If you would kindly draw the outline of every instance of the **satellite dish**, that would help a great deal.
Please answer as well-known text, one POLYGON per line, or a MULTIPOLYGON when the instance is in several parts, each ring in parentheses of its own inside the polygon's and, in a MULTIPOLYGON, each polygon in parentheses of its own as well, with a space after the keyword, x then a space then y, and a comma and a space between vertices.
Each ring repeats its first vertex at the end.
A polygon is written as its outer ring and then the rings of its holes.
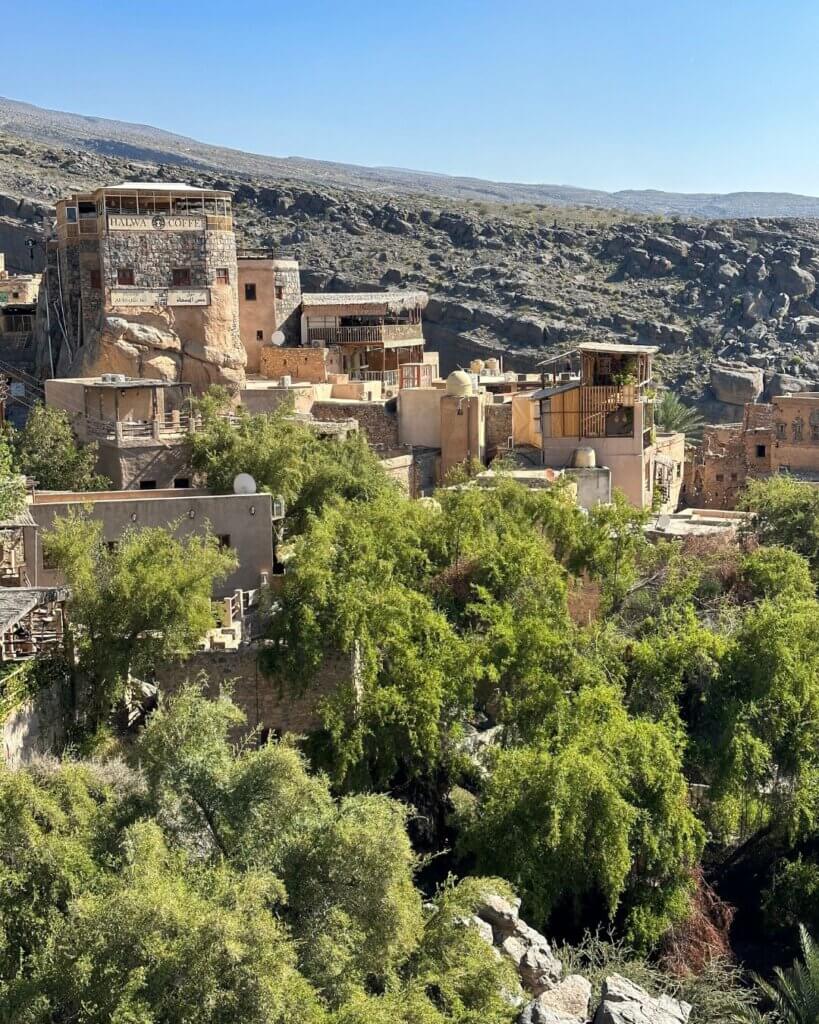
POLYGON ((251 495, 256 493, 257 488, 255 479, 249 473, 238 473, 234 479, 233 484, 233 492, 237 495, 251 495))
POLYGON ((273 333, 271 337, 271 341, 272 345, 277 346, 282 346, 285 341, 285 336, 283 332, 278 330, 273 333))

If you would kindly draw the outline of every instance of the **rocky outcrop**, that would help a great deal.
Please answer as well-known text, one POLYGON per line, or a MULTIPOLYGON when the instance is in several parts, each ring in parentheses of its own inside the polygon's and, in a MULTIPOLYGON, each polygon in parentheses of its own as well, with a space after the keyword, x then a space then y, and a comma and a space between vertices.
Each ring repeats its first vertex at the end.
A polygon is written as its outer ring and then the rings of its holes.
MULTIPOLYGON (((588 979, 576 973, 562 978, 563 969, 545 937, 528 925, 519 916, 520 901, 507 899, 492 892, 483 895, 475 907, 473 915, 460 921, 463 926, 473 928, 496 953, 511 960, 517 969, 521 987, 530 997, 521 1007, 515 1024, 586 1024, 593 1015, 593 1024, 686 1024, 692 1009, 690 1005, 665 995, 655 997, 636 984, 617 974, 608 975, 602 987, 601 998, 595 1009, 592 986, 588 979)), ((521 1005, 520 995, 509 996, 513 1005, 521 1005)))
POLYGON ((519 1024, 584 1024, 587 1019, 592 991, 591 984, 586 978, 580 975, 570 975, 550 989, 525 1006, 518 1019, 519 1024))
POLYGON ((656 998, 651 997, 643 988, 616 974, 606 978, 603 986, 601 1003, 594 1017, 594 1024, 686 1024, 693 1008, 687 1003, 678 1001, 664 995, 656 998))
POLYGON ((205 391, 211 384, 238 385, 244 381, 244 352, 224 349, 184 340, 177 331, 172 312, 168 309, 140 313, 137 320, 113 315, 103 319, 101 329, 80 351, 67 371, 69 375, 92 376, 104 373, 122 373, 128 376, 191 383, 196 391, 205 391))
POLYGON ((710 372, 710 380, 711 388, 717 400, 721 402, 733 405, 742 406, 746 403, 756 401, 762 393, 764 381, 762 370, 757 367, 712 365, 710 372))
POLYGON ((552 988, 562 975, 562 964, 554 955, 546 938, 519 918, 519 901, 511 902, 495 894, 488 894, 476 908, 477 917, 491 926, 493 937, 493 945, 515 965, 523 988, 536 996, 552 988))

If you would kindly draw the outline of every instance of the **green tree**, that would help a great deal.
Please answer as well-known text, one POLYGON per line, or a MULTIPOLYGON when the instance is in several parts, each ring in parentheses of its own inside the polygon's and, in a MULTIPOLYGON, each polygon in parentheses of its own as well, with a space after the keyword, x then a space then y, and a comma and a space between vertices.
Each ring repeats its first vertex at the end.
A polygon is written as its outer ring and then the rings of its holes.
POLYGON ((745 491, 739 503, 740 508, 750 513, 750 521, 745 532, 754 534, 763 545, 787 547, 808 559, 815 576, 819 570, 819 490, 808 484, 801 483, 786 475, 775 475, 767 479, 753 479, 748 481, 745 491))
POLYGON ((753 823, 747 815, 762 813, 762 822, 770 816, 792 836, 808 835, 817 827, 817 787, 819 763, 819 602, 787 591, 783 595, 757 603, 744 611, 732 632, 719 675, 705 692, 702 724, 695 735, 696 758, 710 776, 714 808, 722 820, 721 828, 729 833, 753 823))
POLYGON ((44 549, 51 562, 63 574, 71 591, 69 607, 81 667, 93 680, 87 710, 95 723, 106 713, 131 676, 143 677, 157 661, 189 655, 213 623, 211 598, 214 581, 224 578, 236 563, 232 552, 220 549, 215 538, 209 535, 178 538, 163 528, 128 529, 113 547, 103 543, 102 525, 85 514, 72 514, 56 520, 52 530, 44 536, 44 549))
POLYGON ((0 522, 15 518, 24 509, 26 501, 26 492, 25 479, 15 469, 13 462, 13 455, 6 436, 0 436, 0 522))
POLYGON ((18 1021, 24 1024, 54 1020, 80 1020, 87 1024, 155 1024, 185 1024, 193 1019, 210 1024, 237 1021, 261 1024, 320 1021, 321 1013, 317 995, 297 970, 295 949, 284 928, 270 911, 280 894, 280 886, 265 872, 245 873, 239 879, 227 868, 198 866, 167 848, 158 825, 143 821, 124 832, 122 869, 108 875, 98 889, 78 895, 39 951, 31 977, 19 998, 18 1021))
POLYGON ((99 490, 111 485, 109 479, 95 472, 98 450, 96 443, 84 445, 79 444, 72 429, 67 413, 63 410, 38 404, 30 412, 24 428, 12 435, 15 463, 20 473, 36 480, 41 490, 69 490, 76 491, 99 490))
POLYGON ((611 916, 618 912, 628 937, 641 948, 650 948, 670 925, 688 915, 692 872, 703 846, 703 832, 687 803, 687 790, 674 740, 661 725, 629 716, 615 687, 597 686, 580 690, 552 742, 503 750, 497 756, 465 838, 465 846, 477 855, 479 870, 502 874, 522 893, 525 913, 544 926, 557 908, 582 916, 600 899, 611 916))
POLYGON ((702 416, 694 409, 684 404, 676 393, 671 391, 664 391, 660 397, 654 404, 654 421, 657 428, 666 433, 683 432, 687 437, 698 438, 702 435, 704 424, 702 416))

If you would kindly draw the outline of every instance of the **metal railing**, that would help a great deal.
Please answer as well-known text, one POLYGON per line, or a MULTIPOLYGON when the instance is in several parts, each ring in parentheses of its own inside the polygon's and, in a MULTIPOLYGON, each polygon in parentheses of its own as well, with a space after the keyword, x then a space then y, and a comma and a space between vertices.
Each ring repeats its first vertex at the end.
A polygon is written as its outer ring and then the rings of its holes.
POLYGON ((381 382, 386 386, 397 387, 399 380, 399 374, 397 370, 367 370, 359 369, 350 372, 350 379, 354 381, 368 381, 381 382))

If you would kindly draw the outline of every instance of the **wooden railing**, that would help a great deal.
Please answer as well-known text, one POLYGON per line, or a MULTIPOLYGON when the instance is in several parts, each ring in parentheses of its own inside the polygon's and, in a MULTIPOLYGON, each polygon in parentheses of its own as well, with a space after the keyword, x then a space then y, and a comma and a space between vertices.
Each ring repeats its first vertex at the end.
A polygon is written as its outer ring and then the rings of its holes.
POLYGON ((640 401, 640 389, 632 384, 623 386, 584 386, 580 388, 581 404, 581 426, 582 436, 591 437, 606 437, 607 418, 611 413, 622 407, 632 407, 640 401))
POLYGON ((421 324, 406 323, 408 324, 376 325, 349 327, 308 327, 308 340, 319 341, 329 344, 364 344, 369 343, 380 344, 397 341, 420 341, 422 337, 421 324))

